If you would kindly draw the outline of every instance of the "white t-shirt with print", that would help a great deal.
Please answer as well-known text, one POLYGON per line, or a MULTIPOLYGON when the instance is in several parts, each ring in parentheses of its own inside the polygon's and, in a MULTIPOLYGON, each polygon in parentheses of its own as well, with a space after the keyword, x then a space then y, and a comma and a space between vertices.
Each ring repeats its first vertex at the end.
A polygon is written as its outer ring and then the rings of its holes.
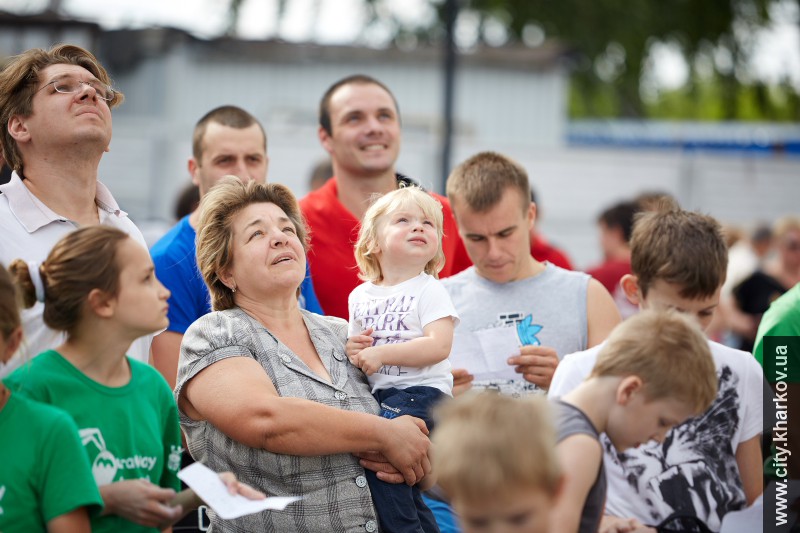
MULTIPOLYGON (((738 445, 762 433, 763 370, 751 354, 708 341, 718 374, 718 395, 710 408, 703 414, 671 430, 661 444, 653 441, 619 454, 613 447, 605 434, 601 435, 608 486, 605 514, 621 517, 634 517, 648 525, 656 525, 673 513, 691 514, 701 519, 714 531, 719 531, 724 514, 747 507, 735 455, 738 445)), ((555 398, 570 392, 590 375, 602 344, 588 350, 567 355, 557 367, 548 395, 555 398)))
MULTIPOLYGON (((415 277, 394 286, 379 286, 370 282, 364 283, 353 290, 348 299, 349 319, 348 336, 353 336, 368 328, 373 328, 373 346, 404 342, 421 337, 425 326, 444 317, 452 317, 456 326, 459 319, 448 293, 437 279, 424 272, 415 277)), ((414 367, 402 365, 387 365, 368 378, 373 392, 390 388, 404 389, 413 386, 425 386, 437 388, 448 395, 452 394, 452 376, 450 362, 446 359, 434 365, 425 367, 414 367)))

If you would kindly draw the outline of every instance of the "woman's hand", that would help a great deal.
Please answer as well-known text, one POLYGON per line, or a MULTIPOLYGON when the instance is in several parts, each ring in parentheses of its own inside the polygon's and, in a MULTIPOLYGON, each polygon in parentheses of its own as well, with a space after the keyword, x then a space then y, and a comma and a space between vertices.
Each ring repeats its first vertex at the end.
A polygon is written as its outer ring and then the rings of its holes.
POLYGON ((258 500, 265 499, 266 495, 262 492, 242 482, 238 481, 234 473, 230 472, 223 472, 218 475, 225 485, 231 495, 239 494, 250 500, 258 500))
POLYGON ((182 516, 183 510, 181 506, 171 507, 167 504, 175 497, 175 490, 160 487, 145 479, 137 479, 135 480, 125 480, 101 486, 100 490, 104 505, 103 514, 112 514, 120 516, 130 521, 146 527, 162 529, 170 525, 182 516))
MULTIPOLYGON (((253 488, 246 484, 238 482, 236 476, 230 472, 225 472, 217 474, 231 495, 241 495, 251 500, 264 499, 266 496, 261 492, 253 488)), ((191 489, 186 489, 177 494, 170 503, 171 506, 179 506, 186 512, 193 510, 204 504, 204 501, 191 489)))
POLYGON ((362 452, 352 454, 357 457, 361 466, 376 473, 377 478, 387 483, 398 484, 406 482, 403 475, 388 461, 384 455, 379 452, 362 452))
MULTIPOLYGON (((378 479, 385 482, 395 484, 404 483, 405 479, 395 467, 379 452, 365 452, 352 454, 359 458, 360 465, 364 468, 375 472, 378 479)), ((435 476, 426 475, 418 484, 419 490, 427 490, 435 484, 435 476)))
POLYGON ((391 420, 384 419, 386 429, 382 432, 383 438, 383 447, 380 451, 386 458, 402 475, 407 485, 414 485, 432 470, 428 454, 430 444, 427 427, 421 419, 405 415, 391 420))

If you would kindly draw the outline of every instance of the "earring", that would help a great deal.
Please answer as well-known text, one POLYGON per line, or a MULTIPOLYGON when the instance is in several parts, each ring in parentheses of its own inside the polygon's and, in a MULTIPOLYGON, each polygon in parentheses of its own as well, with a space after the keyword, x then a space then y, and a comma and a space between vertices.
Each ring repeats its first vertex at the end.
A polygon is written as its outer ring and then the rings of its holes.
POLYGON ((232 290, 232 293, 235 293, 236 291, 236 286, 234 285, 231 290, 232 290))

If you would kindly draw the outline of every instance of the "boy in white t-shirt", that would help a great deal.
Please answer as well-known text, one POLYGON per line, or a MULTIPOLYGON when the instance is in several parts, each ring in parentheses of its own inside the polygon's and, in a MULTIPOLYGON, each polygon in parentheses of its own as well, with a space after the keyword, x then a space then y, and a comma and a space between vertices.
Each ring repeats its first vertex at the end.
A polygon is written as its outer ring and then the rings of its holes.
MULTIPOLYGON (((383 416, 389 419, 408 414, 425 420, 429 430, 432 426, 431 409, 442 398, 452 395, 452 375, 448 358, 458 317, 448 294, 437 278, 444 262, 442 247, 443 218, 441 205, 419 187, 406 187, 391 192, 378 199, 365 214, 355 251, 361 278, 366 282, 353 290, 348 299, 349 321, 347 355, 367 376, 383 416)), ((366 472, 383 531, 438 531, 433 515, 423 502, 418 488, 381 482, 371 470, 366 472)))
MULTIPOLYGON (((718 395, 707 412, 671 430, 662 443, 651 441, 633 450, 617 453, 603 436, 604 462, 608 483, 605 527, 622 518, 621 524, 629 524, 631 516, 643 524, 656 525, 676 513, 703 520, 712 531, 719 531, 724 514, 752 504, 763 491, 761 444, 763 380, 761 367, 750 354, 708 341, 718 376, 718 395)), ((621 286, 629 300, 643 309, 673 309, 696 318, 703 330, 708 327, 718 304, 727 266, 727 250, 719 223, 711 217, 683 210, 666 201, 655 211, 642 214, 636 221, 631 240, 631 274, 622 277, 621 286)), ((560 397, 577 387, 591 372, 601 346, 565 356, 556 370, 549 391, 550 397, 560 397)))

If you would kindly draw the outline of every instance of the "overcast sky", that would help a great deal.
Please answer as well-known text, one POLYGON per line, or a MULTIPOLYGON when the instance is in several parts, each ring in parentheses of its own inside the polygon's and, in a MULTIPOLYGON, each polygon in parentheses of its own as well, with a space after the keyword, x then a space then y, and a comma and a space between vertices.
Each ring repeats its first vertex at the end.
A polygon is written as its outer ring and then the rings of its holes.
MULTIPOLYGON (((276 24, 277 0, 244 0, 238 30, 239 35, 244 38, 281 38, 293 41, 315 40, 322 43, 339 44, 351 42, 358 37, 366 19, 362 0, 292 0, 288 2, 288 10, 279 29, 276 24), (318 7, 317 17, 312 15, 318 7)), ((69 0, 62 0, 63 9, 77 18, 95 21, 108 28, 135 27, 154 25, 168 25, 188 30, 201 37, 215 37, 225 30, 227 21, 228 0, 69 0)), ((753 68, 757 76, 773 83, 788 74, 796 86, 800 90, 800 32, 798 22, 800 16, 794 3, 788 2, 776 8, 774 16, 777 20, 773 28, 756 36, 756 53, 753 68)), ((654 75, 660 86, 679 86, 685 81, 688 72, 686 64, 679 55, 669 47, 660 47, 655 54, 656 70, 654 75)), ((431 20, 435 15, 427 0, 384 0, 383 6, 410 24, 431 20)), ((48 4, 47 0, 0 0, 0 8, 18 12, 32 12, 41 10, 48 4)), ((475 37, 468 20, 463 23, 459 34, 464 42, 475 37)), ((379 29, 367 37, 368 41, 379 43, 387 38, 379 29)))

